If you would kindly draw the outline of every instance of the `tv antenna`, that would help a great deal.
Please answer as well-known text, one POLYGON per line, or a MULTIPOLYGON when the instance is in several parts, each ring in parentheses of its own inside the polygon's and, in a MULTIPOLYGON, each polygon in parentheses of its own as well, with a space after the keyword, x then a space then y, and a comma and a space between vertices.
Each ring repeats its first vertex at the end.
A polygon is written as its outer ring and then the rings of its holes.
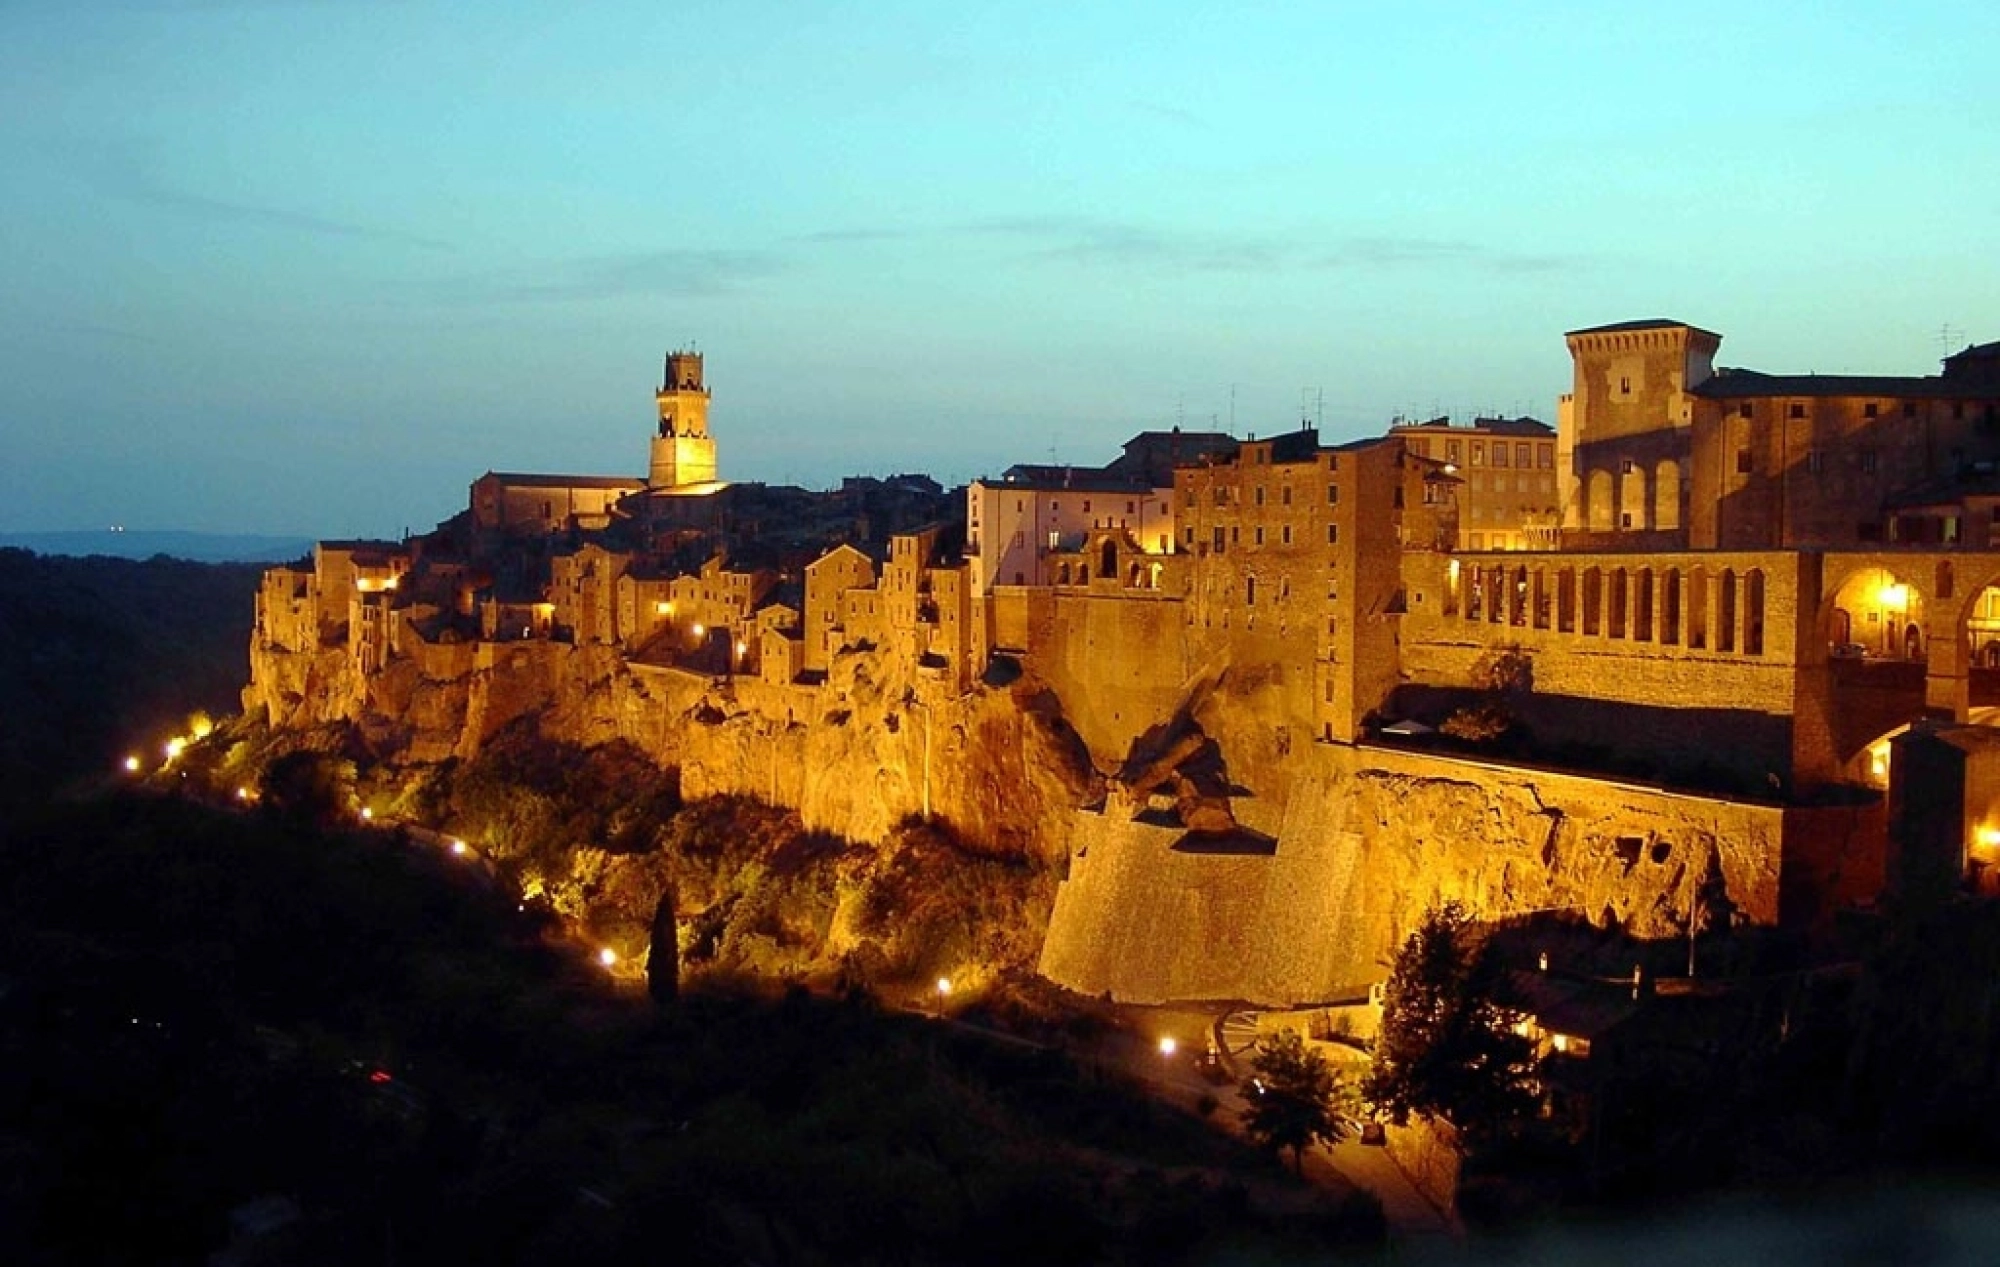
POLYGON ((1300 392, 1300 420, 1302 429, 1309 420, 1317 431, 1323 424, 1324 398, 1323 387, 1301 387, 1300 392))
POLYGON ((1940 325, 1937 334, 1938 345, 1941 356, 1950 356, 1958 341, 1962 336, 1962 332, 1947 322, 1940 325))

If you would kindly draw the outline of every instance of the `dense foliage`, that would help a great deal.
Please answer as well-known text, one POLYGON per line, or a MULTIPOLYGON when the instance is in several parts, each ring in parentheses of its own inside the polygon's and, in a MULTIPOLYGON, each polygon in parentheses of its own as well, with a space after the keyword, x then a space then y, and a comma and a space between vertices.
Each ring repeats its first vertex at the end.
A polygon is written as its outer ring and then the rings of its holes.
POLYGON ((1397 953, 1384 992, 1382 1023, 1371 1067, 1363 1082, 1363 1095, 1394 1121, 1403 1122, 1413 1113, 1446 1119, 1463 1131, 1488 1134, 1533 1106, 1531 1047, 1511 1029, 1512 1016, 1493 999, 1493 959, 1482 954, 1467 912, 1455 902, 1429 909, 1397 953))
POLYGON ((1350 1133, 1346 1115, 1353 1107, 1351 1091, 1318 1053, 1310 1049, 1296 1031, 1282 1030, 1263 1039, 1253 1063, 1254 1075, 1244 1081, 1244 1124, 1251 1137, 1272 1151, 1291 1150, 1294 1172, 1302 1172, 1304 1151, 1316 1143, 1336 1144, 1350 1133))
POLYGON ((201 1261, 232 1237, 231 1212, 262 1198, 297 1214, 255 1246, 263 1261, 505 1264, 556 1261, 877 1262, 1174 1261, 1249 1235, 1305 1248, 1357 1228, 1333 1207, 1279 1228, 1256 1211, 1257 1166, 1195 1121, 1152 1106, 1103 1073, 1082 1077, 1061 1054, 877 1011, 859 993, 831 1001, 794 990, 775 1002, 696 991, 661 1009, 636 982, 618 986, 476 865, 389 831, 323 833, 287 816, 217 813, 176 799, 131 799, 62 808, 16 825, 0 859, 0 1261, 201 1261))

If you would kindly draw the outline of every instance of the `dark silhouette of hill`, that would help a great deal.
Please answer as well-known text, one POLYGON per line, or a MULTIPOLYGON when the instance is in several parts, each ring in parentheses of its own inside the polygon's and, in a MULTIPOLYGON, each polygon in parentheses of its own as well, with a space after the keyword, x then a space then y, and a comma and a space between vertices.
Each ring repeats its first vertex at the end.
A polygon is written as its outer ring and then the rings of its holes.
POLYGON ((248 647, 261 564, 199 564, 163 557, 139 561, 106 557, 48 557, 0 547, 0 806, 17 804, 83 779, 111 772, 125 752, 146 746, 149 757, 199 709, 220 715, 236 711, 247 672, 248 647))
POLYGON ((0 548, 20 548, 44 555, 77 556, 102 556, 141 560, 161 555, 196 562, 280 563, 300 556, 312 550, 312 539, 300 537, 172 531, 106 529, 86 531, 0 533, 0 548))

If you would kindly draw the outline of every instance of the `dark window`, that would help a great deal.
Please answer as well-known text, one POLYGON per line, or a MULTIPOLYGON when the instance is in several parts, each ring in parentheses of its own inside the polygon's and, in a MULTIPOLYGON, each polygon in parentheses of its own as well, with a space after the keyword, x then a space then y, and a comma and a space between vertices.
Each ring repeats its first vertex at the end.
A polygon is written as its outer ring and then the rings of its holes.
POLYGON ((1740 474, 1749 474, 1753 471, 1752 453, 1749 448, 1742 448, 1737 451, 1736 462, 1736 471, 1740 474))
POLYGON ((1878 415, 1878 405, 1874 402, 1869 402, 1864 405, 1864 417, 1868 419, 1875 419, 1878 415))
POLYGON ((1338 500, 1338 490, 1336 485, 1330 484, 1327 487, 1327 495, 1326 500, 1329 505, 1337 504, 1338 500))
POLYGON ((1226 544, 1226 533, 1223 527, 1218 526, 1213 529, 1213 548, 1219 554, 1224 552, 1226 544))
POLYGON ((1338 540, 1338 524, 1328 524, 1326 530, 1326 540, 1329 545, 1337 544, 1338 540))
POLYGON ((1806 417, 1806 406, 1801 402, 1792 402, 1788 408, 1788 417, 1792 419, 1802 419, 1806 417))
POLYGON ((1903 401, 1903 415, 1906 417, 1915 417, 1918 411, 1916 401, 1903 401))
POLYGON ((1282 543, 1288 545, 1292 543, 1292 527, 1286 524, 1282 529, 1282 543))
POLYGON ((1264 487, 1260 485, 1254 491, 1254 504, 1260 507, 1264 505, 1266 500, 1266 491, 1264 487))
POLYGON ((1754 416, 1754 410, 1751 402, 1746 401, 1739 404, 1738 411, 1739 416, 1745 418, 1750 418, 1754 416))
POLYGON ((1620 473, 1623 475, 1630 475, 1634 473, 1635 467, 1633 459, 1625 458, 1620 460, 1620 473))
POLYGON ((1877 468, 1877 453, 1873 448, 1861 450, 1859 456, 1860 470, 1865 473, 1874 473, 1877 468))

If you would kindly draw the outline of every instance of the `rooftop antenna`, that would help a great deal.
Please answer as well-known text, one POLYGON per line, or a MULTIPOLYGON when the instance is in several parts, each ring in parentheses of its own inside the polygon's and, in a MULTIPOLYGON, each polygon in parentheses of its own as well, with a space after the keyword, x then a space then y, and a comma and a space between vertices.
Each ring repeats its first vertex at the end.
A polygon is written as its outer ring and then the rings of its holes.
POLYGON ((1941 356, 1950 356, 1958 340, 1963 333, 1947 322, 1938 327, 1937 340, 1941 356))
POLYGON ((1175 420, 1176 430, 1182 429, 1185 421, 1185 399, 1184 393, 1177 397, 1175 420))
POLYGON ((1229 387, 1229 431, 1233 434, 1236 428, 1236 394, 1237 386, 1233 381, 1229 387))

